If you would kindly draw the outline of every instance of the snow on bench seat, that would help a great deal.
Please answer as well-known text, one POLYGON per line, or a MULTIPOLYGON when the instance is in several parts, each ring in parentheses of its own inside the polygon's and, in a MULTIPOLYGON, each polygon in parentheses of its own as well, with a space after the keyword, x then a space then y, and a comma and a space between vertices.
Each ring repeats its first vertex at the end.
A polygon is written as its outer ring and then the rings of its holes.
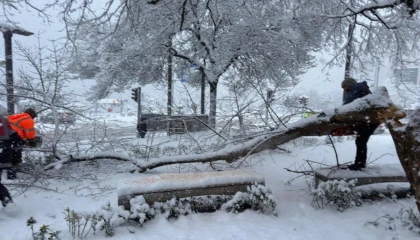
POLYGON ((315 187, 318 187, 320 181, 324 182, 329 180, 342 179, 346 179, 346 181, 357 179, 356 187, 357 186, 377 183, 392 182, 408 182, 405 172, 400 164, 388 164, 384 165, 368 165, 367 168, 360 171, 352 171, 347 169, 327 168, 323 168, 315 170, 315 187))
POLYGON ((251 171, 241 170, 233 171, 210 172, 194 173, 169 173, 151 176, 128 179, 121 181, 117 190, 118 198, 118 205, 122 205, 126 209, 130 209, 130 200, 137 195, 142 195, 148 204, 152 204, 155 202, 166 202, 174 197, 181 198, 197 196, 220 195, 233 195, 239 191, 245 192, 252 183, 264 184, 266 180, 260 175, 251 171))

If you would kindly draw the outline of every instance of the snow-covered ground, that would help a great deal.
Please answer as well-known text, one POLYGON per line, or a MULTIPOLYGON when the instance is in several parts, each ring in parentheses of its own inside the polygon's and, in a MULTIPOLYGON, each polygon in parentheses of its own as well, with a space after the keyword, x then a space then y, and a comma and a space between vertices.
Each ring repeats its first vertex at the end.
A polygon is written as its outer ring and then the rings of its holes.
MULTIPOLYGON (((298 175, 287 171, 284 168, 296 169, 307 160, 334 164, 335 155, 332 147, 324 144, 321 137, 321 144, 308 146, 302 144, 302 140, 298 140, 296 145, 290 144, 283 146, 292 152, 266 151, 253 158, 259 163, 247 168, 264 176, 267 186, 272 190, 277 202, 277 217, 249 211, 236 215, 222 211, 182 216, 175 220, 166 220, 162 215, 146 223, 143 227, 123 226, 117 229, 113 239, 227 239, 237 240, 250 239, 323 239, 327 240, 374 239, 417 239, 420 237, 397 222, 394 229, 388 229, 388 224, 381 224, 376 227, 367 223, 388 214, 396 218, 402 206, 407 208, 414 207, 414 199, 410 198, 394 202, 385 200, 370 202, 364 202, 362 206, 348 209, 342 213, 328 206, 324 209, 314 209, 311 205, 312 198, 308 190, 307 178, 301 177, 289 182, 298 175)), ((79 177, 85 174, 82 180, 57 181, 51 180, 49 185, 38 185, 44 188, 30 189, 23 194, 13 190, 14 200, 20 210, 16 216, 8 216, 0 208, 0 239, 5 240, 31 239, 31 230, 26 225, 27 219, 32 216, 37 220, 35 230, 45 223, 51 230, 60 231, 60 239, 72 239, 65 221, 64 209, 68 207, 78 212, 94 212, 109 201, 113 207, 117 207, 117 185, 121 180, 141 176, 149 176, 162 173, 197 171, 191 168, 179 168, 175 166, 161 167, 142 174, 132 174, 125 171, 130 165, 112 161, 104 161, 98 165, 85 163, 68 165, 59 170, 65 173, 78 171, 79 177)), ((399 163, 390 135, 386 133, 379 135, 374 135, 369 142, 369 161, 378 164, 399 163)), ((355 141, 347 140, 336 145, 341 163, 352 161, 355 153, 355 141)), ((104 232, 97 232, 96 236, 91 234, 85 239, 105 239, 104 232)), ((148 139, 136 139, 140 144, 148 139)), ((196 167, 204 170, 205 165, 201 164, 196 167)))

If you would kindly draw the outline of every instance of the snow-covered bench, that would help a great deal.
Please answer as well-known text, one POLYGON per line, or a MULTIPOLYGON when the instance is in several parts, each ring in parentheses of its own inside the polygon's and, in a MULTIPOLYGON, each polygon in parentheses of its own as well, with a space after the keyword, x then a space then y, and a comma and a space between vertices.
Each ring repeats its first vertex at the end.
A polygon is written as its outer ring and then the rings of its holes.
POLYGON ((136 196, 142 195, 147 203, 151 205, 155 202, 165 202, 175 197, 179 199, 188 197, 218 195, 233 195, 240 191, 246 193, 247 187, 255 183, 265 185, 264 178, 260 175, 253 172, 242 170, 236 170, 234 171, 208 172, 196 173, 170 173, 150 176, 148 177, 140 177, 128 179, 121 181, 117 190, 118 196, 118 205, 124 206, 125 209, 130 209, 130 200, 136 196))
POLYGON ((368 165, 368 167, 362 171, 353 171, 346 169, 328 168, 324 168, 318 169, 314 171, 315 175, 315 187, 318 187, 320 181, 323 181, 344 179, 348 181, 355 179, 357 179, 356 186, 379 183, 394 182, 408 182, 406 175, 401 165, 397 164, 388 164, 384 165, 368 165))

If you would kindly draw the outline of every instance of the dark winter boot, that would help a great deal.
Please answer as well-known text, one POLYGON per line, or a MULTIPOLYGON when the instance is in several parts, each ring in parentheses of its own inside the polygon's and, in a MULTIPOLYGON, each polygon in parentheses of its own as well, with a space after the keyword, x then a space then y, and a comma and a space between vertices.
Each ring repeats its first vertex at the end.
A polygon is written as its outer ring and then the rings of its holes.
POLYGON ((7 207, 8 204, 13 203, 12 199, 11 199, 7 197, 2 201, 2 206, 5 207, 7 207))
POLYGON ((9 203, 13 203, 12 197, 11 197, 9 192, 6 187, 2 184, 0 182, 0 200, 2 203, 3 207, 6 207, 9 203))
POLYGON ((352 164, 348 166, 348 169, 354 171, 360 171, 365 168, 366 168, 365 164, 357 163, 353 164, 352 164))
POLYGON ((17 179, 16 173, 16 169, 12 168, 10 169, 8 169, 7 172, 7 179, 9 180, 13 180, 17 179))

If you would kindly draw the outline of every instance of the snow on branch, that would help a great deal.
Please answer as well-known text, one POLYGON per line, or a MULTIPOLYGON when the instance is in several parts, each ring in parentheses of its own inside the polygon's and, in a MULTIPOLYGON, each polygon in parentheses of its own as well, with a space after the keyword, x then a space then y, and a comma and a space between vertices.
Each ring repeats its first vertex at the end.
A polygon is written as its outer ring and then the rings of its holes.
POLYGON ((381 15, 380 10, 387 9, 392 9, 403 4, 408 8, 408 12, 411 16, 420 9, 420 0, 407 1, 409 0, 375 0, 368 3, 364 1, 360 4, 353 3, 347 3, 341 0, 341 3, 345 5, 345 7, 349 12, 344 14, 338 15, 326 16, 329 18, 343 18, 356 15, 362 15, 372 21, 378 21, 380 22, 389 29, 393 29, 397 27, 396 22, 388 22, 386 18, 381 15))
POLYGON ((127 162, 132 162, 132 161, 131 157, 125 154, 112 152, 101 152, 99 153, 93 153, 77 155, 70 155, 63 159, 57 162, 55 162, 44 167, 44 170, 56 169, 60 169, 64 164, 94 160, 105 159, 110 159, 127 162))

